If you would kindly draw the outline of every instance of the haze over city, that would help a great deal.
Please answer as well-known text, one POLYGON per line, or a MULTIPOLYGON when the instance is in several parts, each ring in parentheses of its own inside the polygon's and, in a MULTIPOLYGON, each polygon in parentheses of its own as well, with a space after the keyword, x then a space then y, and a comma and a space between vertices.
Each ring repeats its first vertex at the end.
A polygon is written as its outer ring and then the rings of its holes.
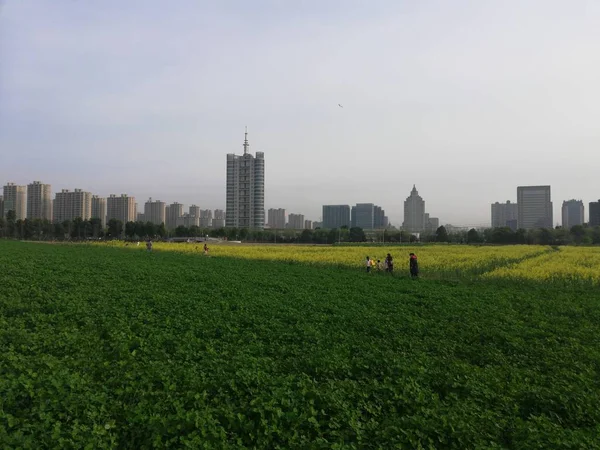
POLYGON ((254 2, 70 1, 8 1, 0 4, 0 180, 26 184, 36 179, 53 185, 53 190, 80 188, 102 195, 129 193, 141 204, 149 197, 211 209, 224 208, 226 153, 243 153, 244 126, 248 126, 251 152, 265 152, 265 208, 282 208, 318 220, 323 204, 375 203, 383 207, 393 225, 401 224, 403 203, 414 183, 426 202, 427 210, 447 224, 485 224, 490 222, 490 202, 516 201, 517 185, 552 185, 555 223, 563 200, 574 198, 587 202, 599 199, 597 169, 600 164, 600 86, 600 3, 591 1, 537 1, 502 3, 358 1, 254 2))

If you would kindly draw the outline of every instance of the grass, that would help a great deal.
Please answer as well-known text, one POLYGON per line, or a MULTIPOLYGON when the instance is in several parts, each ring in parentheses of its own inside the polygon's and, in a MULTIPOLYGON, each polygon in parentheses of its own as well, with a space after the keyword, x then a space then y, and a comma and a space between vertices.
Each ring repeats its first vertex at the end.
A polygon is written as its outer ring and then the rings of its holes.
POLYGON ((351 268, 312 266, 291 262, 248 260, 167 252, 148 253, 117 248, 0 242, 0 399, 0 442, 9 448, 227 448, 594 448, 600 431, 600 346, 599 337, 600 309, 597 290, 511 280, 448 281, 368 274, 351 268))

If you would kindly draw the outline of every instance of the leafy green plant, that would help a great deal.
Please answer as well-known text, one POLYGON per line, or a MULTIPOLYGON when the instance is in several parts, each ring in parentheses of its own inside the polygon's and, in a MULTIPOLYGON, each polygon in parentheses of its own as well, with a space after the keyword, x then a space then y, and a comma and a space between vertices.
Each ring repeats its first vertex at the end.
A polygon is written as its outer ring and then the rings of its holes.
POLYGON ((165 252, 150 253, 109 247, 0 242, 0 442, 7 448, 455 448, 596 448, 600 421, 600 345, 598 330, 600 312, 597 291, 576 285, 500 280, 450 282, 367 275, 354 269, 165 252))

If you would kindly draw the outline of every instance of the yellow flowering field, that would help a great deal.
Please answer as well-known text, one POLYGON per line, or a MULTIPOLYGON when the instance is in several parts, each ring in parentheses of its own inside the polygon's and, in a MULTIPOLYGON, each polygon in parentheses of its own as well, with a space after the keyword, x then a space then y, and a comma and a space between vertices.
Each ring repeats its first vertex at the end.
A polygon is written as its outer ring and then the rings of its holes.
MULTIPOLYGON (((449 245, 413 246, 339 246, 249 244, 208 243, 210 257, 231 257, 248 259, 271 260, 317 264, 339 265, 353 267, 363 267, 366 256, 383 261, 389 251, 394 259, 395 270, 408 269, 408 256, 410 252, 416 253, 423 271, 431 274, 435 273, 478 274, 548 252, 551 248, 543 246, 453 246, 449 245)), ((172 251, 203 254, 203 243, 169 243, 155 242, 153 249, 160 251, 172 251)), ((112 244, 122 246, 122 242, 112 244)), ((144 249, 143 242, 139 248, 144 249)))
MULTIPOLYGON (((308 245, 209 243, 209 257, 226 257, 261 260, 271 260, 319 265, 333 265, 362 268, 366 257, 383 261, 389 251, 393 255, 396 271, 408 270, 408 255, 411 251, 417 254, 422 274, 424 278, 464 277, 481 276, 485 278, 501 278, 528 279, 541 281, 564 280, 577 280, 590 281, 595 284, 600 284, 600 247, 566 247, 554 248, 546 246, 526 246, 522 245, 506 246, 431 245, 419 246, 330 246, 308 245)), ((203 255, 203 243, 173 243, 155 242, 153 248, 157 251, 170 251, 203 255)), ((114 241, 98 245, 125 246, 123 242, 114 241)), ((128 248, 144 250, 146 246, 142 242, 139 247, 129 243, 128 248)))
POLYGON ((600 284, 600 247, 560 247, 560 249, 502 267, 497 268, 483 275, 487 278, 512 278, 529 279, 543 281, 569 280, 578 281, 588 281, 594 284, 600 284))

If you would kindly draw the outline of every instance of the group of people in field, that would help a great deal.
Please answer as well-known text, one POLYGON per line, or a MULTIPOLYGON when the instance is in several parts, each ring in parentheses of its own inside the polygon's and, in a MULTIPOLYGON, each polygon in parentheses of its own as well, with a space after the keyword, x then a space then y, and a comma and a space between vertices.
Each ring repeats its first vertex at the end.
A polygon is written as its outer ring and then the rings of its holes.
MULTIPOLYGON (((366 255, 366 271, 370 273, 373 269, 379 271, 383 271, 393 273, 394 265, 393 258, 389 252, 383 262, 379 259, 375 260, 366 255)), ((418 260, 416 255, 412 251, 409 255, 409 265, 410 273, 412 278, 418 278, 419 272, 418 260)))
MULTIPOLYGON (((366 255, 366 271, 370 272, 374 269, 378 271, 383 271, 393 273, 394 267, 394 260, 390 253, 388 253, 383 262, 379 259, 375 260, 366 255)), ((409 263, 410 273, 412 278, 418 278, 419 273, 419 269, 417 257, 412 251, 409 255, 409 263)), ((148 239, 146 242, 146 248, 148 252, 152 252, 153 246, 152 240, 148 239)), ((205 242, 203 249, 204 254, 208 256, 209 248, 205 242)), ((137 244, 139 247, 139 242, 137 244)))

